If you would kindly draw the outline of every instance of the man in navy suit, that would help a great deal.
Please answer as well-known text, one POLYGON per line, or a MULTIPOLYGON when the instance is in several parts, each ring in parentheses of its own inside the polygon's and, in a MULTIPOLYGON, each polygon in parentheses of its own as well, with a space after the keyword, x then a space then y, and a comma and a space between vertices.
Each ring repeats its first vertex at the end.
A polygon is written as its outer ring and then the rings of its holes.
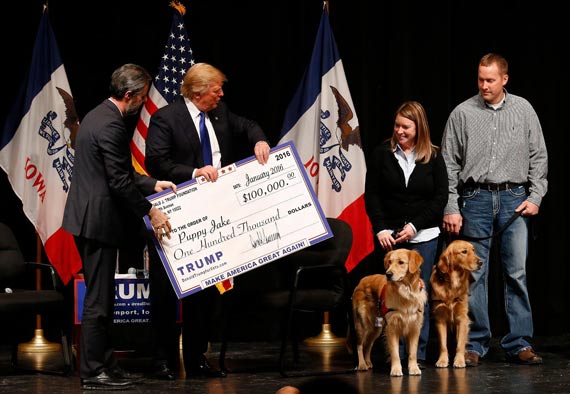
MULTIPOLYGON (((234 114, 221 99, 224 95, 223 86, 227 79, 221 71, 205 62, 191 66, 184 78, 181 88, 181 95, 170 104, 157 110, 151 117, 146 141, 145 166, 153 177, 165 177, 177 184, 202 176, 209 181, 217 181, 219 169, 237 160, 235 148, 244 138, 253 147, 256 158, 262 164, 267 163, 270 147, 264 132, 256 122, 234 114), (204 140, 209 140, 209 148, 203 149, 204 140), (207 135, 200 136, 201 127, 207 135)), ((224 377, 226 372, 218 370, 209 364, 204 354, 207 350, 213 315, 220 303, 220 295, 216 287, 210 287, 182 299, 183 311, 182 341, 184 365, 187 377, 203 376, 210 377, 224 377)), ((176 300, 174 292, 153 245, 150 249, 150 277, 152 322, 156 324, 154 337, 157 342, 154 357, 156 377, 166 379, 174 379, 171 367, 178 353, 178 337, 175 324, 176 300)))
POLYGON ((158 238, 170 233, 170 225, 168 216, 150 203, 144 196, 170 188, 177 189, 172 182, 161 181, 136 173, 132 167, 129 146, 131 135, 127 130, 124 118, 137 112, 147 99, 151 78, 145 68, 132 64, 125 64, 113 72, 111 79, 110 96, 85 116, 78 130, 75 148, 75 158, 72 181, 64 213, 63 228, 73 234, 82 260, 86 292, 84 299, 80 352, 80 376, 82 389, 122 389, 135 382, 135 377, 118 366, 109 337, 113 319, 115 292, 115 273, 118 248, 126 242, 129 233, 138 233, 143 223, 141 219, 147 214, 158 238))

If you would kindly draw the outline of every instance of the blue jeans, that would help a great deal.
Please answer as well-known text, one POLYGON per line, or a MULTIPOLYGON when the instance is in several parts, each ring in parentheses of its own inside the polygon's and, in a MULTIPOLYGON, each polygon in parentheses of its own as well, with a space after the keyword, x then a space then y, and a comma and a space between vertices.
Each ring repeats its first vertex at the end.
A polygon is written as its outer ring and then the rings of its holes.
MULTIPOLYGON (((429 241, 417 243, 404 243, 395 245, 395 249, 403 248, 416 250, 422 257, 424 261, 420 268, 421 270, 421 279, 422 279, 429 298, 430 290, 430 278, 435 261, 438 248, 438 239, 437 237, 429 241)), ((424 310, 424 320, 420 335, 418 346, 417 359, 421 361, 426 361, 426 350, 429 338, 430 319, 429 310, 429 302, 426 302, 424 310)), ((404 340, 400 340, 400 347, 399 351, 401 359, 405 359, 407 354, 406 345, 404 340)))
MULTIPOLYGON (((521 351, 531 346, 527 340, 533 336, 533 321, 527 287, 526 270, 526 262, 528 251, 528 218, 520 216, 500 235, 500 259, 504 281, 504 291, 505 311, 508 322, 509 332, 501 338, 500 344, 507 357, 513 357, 521 351)), ((463 234, 472 237, 485 237, 502 228, 512 215, 514 211, 527 197, 524 185, 502 191, 490 191, 473 187, 463 189, 461 212, 463 219, 463 234)), ((491 333, 488 309, 488 289, 489 255, 492 239, 473 241, 477 255, 482 259, 483 265, 480 270, 473 272, 474 281, 470 286, 469 306, 472 323, 470 329, 467 350, 477 352, 482 358, 489 351, 491 333)))

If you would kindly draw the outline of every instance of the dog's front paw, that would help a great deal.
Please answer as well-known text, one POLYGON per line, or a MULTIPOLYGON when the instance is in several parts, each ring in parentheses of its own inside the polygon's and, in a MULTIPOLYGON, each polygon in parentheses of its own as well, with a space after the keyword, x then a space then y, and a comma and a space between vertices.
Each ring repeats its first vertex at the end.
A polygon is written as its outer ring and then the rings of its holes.
POLYGON ((464 355, 463 353, 461 354, 457 354, 454 359, 453 366, 455 368, 466 368, 466 364, 464 355))
POLYGON ((410 376, 419 376, 421 375, 421 371, 418 365, 417 364, 412 366, 411 365, 408 369, 408 372, 410 376))
POLYGON ((393 366, 391 367, 390 376, 395 377, 402 377, 403 375, 403 373, 401 365, 397 365, 399 366, 393 366))
POLYGON ((449 359, 447 355, 440 355, 440 356, 435 365, 439 368, 445 368, 449 366, 449 359))
POLYGON ((366 371, 371 368, 365 363, 359 363, 357 369, 359 371, 366 371))

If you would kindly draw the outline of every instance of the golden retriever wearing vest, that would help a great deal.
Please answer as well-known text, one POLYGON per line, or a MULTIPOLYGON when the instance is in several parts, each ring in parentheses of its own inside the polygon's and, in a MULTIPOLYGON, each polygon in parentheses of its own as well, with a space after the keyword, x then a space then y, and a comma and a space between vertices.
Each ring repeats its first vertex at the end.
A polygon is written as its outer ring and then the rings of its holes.
POLYGON ((468 336, 470 321, 468 314, 468 307, 469 285, 472 278, 471 272, 480 269, 482 265, 481 259, 476 255, 474 246, 469 242, 462 240, 455 240, 449 244, 441 254, 438 262, 434 265, 430 279, 431 286, 430 305, 430 312, 437 331, 439 343, 439 356, 435 367, 444 368, 449 366, 449 357, 447 343, 448 330, 454 332, 456 337, 456 349, 454 359, 453 368, 466 368, 465 357, 466 344, 468 336))
POLYGON ((405 338, 409 352, 408 361, 408 375, 421 375, 421 371, 417 363, 417 350, 420 332, 423 322, 424 309, 427 299, 427 294, 420 276, 420 269, 423 259, 417 251, 405 249, 397 249, 387 252, 384 259, 385 275, 371 275, 363 278, 355 289, 353 295, 353 312, 355 321, 356 339, 359 363, 358 370, 367 370, 372 368, 370 353, 375 340, 383 333, 387 350, 389 354, 391 367, 390 376, 403 376, 402 366, 399 354, 399 339, 405 338))

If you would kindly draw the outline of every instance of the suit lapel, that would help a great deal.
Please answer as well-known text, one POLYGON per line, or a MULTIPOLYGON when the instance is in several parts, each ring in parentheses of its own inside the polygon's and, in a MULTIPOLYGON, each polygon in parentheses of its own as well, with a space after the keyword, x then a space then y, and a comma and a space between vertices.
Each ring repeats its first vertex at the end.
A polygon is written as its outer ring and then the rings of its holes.
MULTIPOLYGON (((180 111, 174 111, 177 115, 177 122, 180 125, 179 130, 182 130, 183 138, 187 139, 187 145, 193 153, 194 157, 200 157, 200 167, 203 163, 200 140, 198 132, 196 128, 193 120, 185 104, 183 99, 176 101, 176 104, 184 108, 180 111)), ((181 150, 181 147, 176 148, 181 150)))

